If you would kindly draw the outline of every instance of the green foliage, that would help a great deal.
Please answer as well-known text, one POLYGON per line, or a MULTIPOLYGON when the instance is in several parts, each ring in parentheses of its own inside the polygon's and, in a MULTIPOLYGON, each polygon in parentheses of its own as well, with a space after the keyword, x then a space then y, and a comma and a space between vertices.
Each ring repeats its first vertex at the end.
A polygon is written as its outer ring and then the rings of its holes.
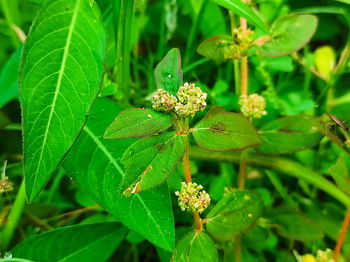
POLYGON ((73 262, 82 261, 106 261, 122 241, 126 234, 127 230, 119 224, 114 222, 112 223, 104 223, 84 225, 76 225, 59 228, 30 238, 16 246, 11 252, 14 258, 23 258, 35 261, 51 262, 55 261, 59 262, 64 261, 69 261, 73 262))
POLYGON ((218 35, 220 36, 215 36, 208 39, 199 45, 197 52, 202 55, 219 63, 223 62, 230 59, 236 59, 241 58, 242 55, 240 51, 240 47, 235 43, 233 38, 231 37, 233 36, 225 35, 218 35))
MULTIPOLYGON (((350 185, 348 172, 350 145, 350 96, 348 91, 350 67, 349 16, 347 1, 319 1, 165 0, 161 1, 129 0, 112 1, 108 0, 5 0, 0 3, 0 261, 188 261, 258 262, 279 261, 294 261, 294 252, 300 261, 320 256, 320 250, 326 250, 328 260, 338 252, 332 250, 341 239, 339 232, 346 232, 345 211, 350 205, 350 185), (184 54, 182 69, 180 51, 184 54)), ((350 233, 344 237, 340 257, 349 260, 350 233)))
POLYGON ((269 31, 266 26, 260 18, 245 4, 242 1, 238 0, 212 0, 213 2, 230 10, 245 18, 251 23, 262 30, 264 33, 269 34, 269 31))
POLYGON ((314 146, 319 142, 322 137, 321 133, 318 131, 319 123, 316 119, 309 116, 303 115, 297 116, 291 116, 278 119, 269 123, 262 127, 259 132, 261 136, 263 143, 258 148, 258 150, 264 153, 273 154, 288 154, 307 149, 314 146))
POLYGON ((248 120, 241 115, 233 113, 220 111, 219 109, 215 108, 208 112, 206 116, 200 122, 195 125, 193 132, 193 136, 198 144, 205 149, 213 151, 235 151, 244 149, 244 148, 256 146, 260 144, 261 140, 255 129, 248 120))
POLYGON ((148 109, 133 108, 122 111, 106 130, 104 135, 104 139, 116 139, 135 138, 153 135, 161 132, 169 128, 172 124, 172 119, 170 115, 161 113, 148 109))
POLYGON ((158 89, 162 89, 167 91, 171 94, 175 96, 178 89, 182 83, 183 77, 181 66, 181 59, 179 50, 177 48, 173 48, 168 52, 156 67, 154 73, 156 84, 158 89))
POLYGON ((315 222, 306 217, 303 213, 293 208, 289 207, 281 207, 279 208, 275 208, 270 210, 265 214, 268 219, 268 224, 271 228, 275 228, 278 234, 286 238, 294 240, 305 241, 313 241, 321 239, 323 236, 322 232, 315 222))
POLYGON ((291 15, 288 15, 278 18, 273 24, 270 29, 272 37, 270 41, 265 42, 262 46, 258 47, 258 54, 264 57, 269 57, 282 56, 287 55, 302 48, 308 43, 315 32, 317 27, 317 17, 310 15, 300 15, 295 14, 291 15))
POLYGON ((121 186, 121 190, 123 191, 127 190, 132 193, 137 193, 158 186, 164 182, 174 170, 177 165, 179 164, 183 157, 185 148, 183 138, 174 132, 169 132, 158 136, 154 136, 142 139, 136 142, 126 150, 121 160, 126 170, 126 173, 121 186))
POLYGON ((213 262, 218 261, 218 253, 216 249, 215 245, 213 241, 206 233, 202 232, 191 232, 182 237, 177 244, 176 249, 173 256, 172 261, 177 262, 197 262, 204 261, 213 262))
POLYGON ((123 168, 119 161, 125 150, 134 141, 124 140, 106 140, 102 138, 106 128, 114 118, 116 113, 120 112, 122 108, 113 102, 105 98, 98 98, 95 103, 82 133, 67 157, 64 163, 64 167, 69 175, 99 204, 128 227, 132 229, 154 244, 168 250, 172 251, 174 244, 174 222, 169 193, 165 185, 157 189, 139 194, 134 194, 129 198, 121 197, 120 185, 125 175, 123 168))
POLYGON ((52 0, 46 2, 37 16, 32 26, 22 52, 22 61, 20 71, 20 99, 22 107, 23 128, 24 166, 26 181, 27 200, 32 201, 44 187, 76 139, 82 128, 92 104, 98 93, 103 73, 104 54, 106 47, 105 32, 97 5, 91 6, 87 0, 80 0, 73 3, 66 0, 56 1, 52 0))
POLYGON ((1 93, 0 102, 0 108, 7 104, 10 101, 18 95, 18 70, 20 62, 20 56, 22 51, 22 47, 19 47, 13 54, 10 59, 8 63, 3 69, 0 76, 0 95, 1 93))
POLYGON ((207 221, 206 226, 208 232, 216 239, 222 241, 226 241, 232 239, 236 236, 252 227, 261 215, 263 210, 263 202, 259 193, 252 191, 236 190, 229 193, 222 198, 213 208, 208 214, 206 218, 207 221))
POLYGON ((332 166, 330 167, 329 172, 333 178, 339 188, 344 192, 349 195, 350 193, 350 178, 346 164, 343 158, 338 158, 336 163, 332 166))

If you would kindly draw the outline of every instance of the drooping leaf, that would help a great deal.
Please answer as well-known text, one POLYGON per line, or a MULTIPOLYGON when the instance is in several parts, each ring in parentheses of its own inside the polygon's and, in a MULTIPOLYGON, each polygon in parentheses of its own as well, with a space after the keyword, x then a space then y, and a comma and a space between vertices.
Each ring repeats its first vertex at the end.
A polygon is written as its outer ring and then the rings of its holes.
POLYGON ((334 165, 330 167, 329 172, 339 188, 345 193, 347 193, 350 197, 350 178, 346 164, 343 158, 339 157, 337 161, 334 165))
POLYGON ((46 184, 80 133, 92 104, 98 93, 104 69, 104 58, 106 46, 106 34, 97 5, 90 6, 88 0, 48 0, 39 12, 31 28, 23 49, 20 73, 20 99, 22 107, 24 152, 24 167, 26 179, 26 189, 28 200, 32 201, 39 193, 46 184))
POLYGON ((172 118, 170 114, 161 113, 150 109, 133 108, 131 109, 127 109, 118 114, 116 118, 106 130, 104 135, 104 139, 117 139, 134 138, 153 135, 161 132, 169 128, 172 124, 172 118))
POLYGON ((253 191, 241 190, 236 190, 223 197, 208 214, 206 218, 207 221, 206 226, 208 232, 215 238, 222 241, 230 240, 240 233, 245 231, 252 227, 261 215, 263 210, 263 201, 259 193, 253 191))
POLYGON ((323 234, 319 227, 313 221, 308 218, 301 212, 291 207, 282 207, 278 208, 274 207, 274 208, 270 210, 264 214, 268 220, 271 228, 275 228, 278 234, 286 238, 295 240, 304 241, 312 241, 321 239, 323 236, 323 234))
POLYGON ((126 172, 121 188, 122 192, 126 190, 132 193, 136 193, 150 189, 160 185, 171 175, 177 165, 179 164, 183 157, 185 150, 183 138, 174 132, 168 132, 161 135, 149 137, 139 140, 129 147, 125 152, 120 162, 124 165, 126 172))
POLYGON ((195 125, 193 135, 198 145, 208 150, 215 151, 238 151, 248 147, 252 147, 261 144, 261 140, 258 133, 249 121, 241 115, 239 114, 228 112, 223 112, 220 109, 214 108, 207 113, 207 114, 200 122, 195 125))
POLYGON ((197 50, 199 54, 220 63, 230 59, 238 59, 242 57, 241 51, 238 45, 233 40, 232 36, 226 35, 219 35, 210 38, 201 43, 197 50))
POLYGON ((125 175, 120 160, 124 152, 134 141, 134 139, 124 140, 106 140, 102 138, 105 130, 112 121, 117 113, 124 109, 106 98, 98 98, 95 102, 85 127, 72 149, 65 160, 63 165, 66 171, 82 188, 93 199, 110 213, 117 218, 125 225, 138 233, 154 244, 167 250, 172 251, 174 246, 174 221, 169 191, 166 185, 162 185, 161 187, 145 192, 134 194, 129 198, 122 197, 119 189, 122 180, 125 175))
POLYGON ((51 230, 51 231, 32 236, 15 247, 11 251, 13 257, 29 259, 35 261, 50 262, 54 261, 58 262, 62 261, 69 262, 74 262, 83 261, 81 262, 105 261, 112 255, 114 251, 122 241, 127 233, 127 229, 121 226, 121 224, 113 222, 103 223, 84 225, 80 225, 68 226, 51 230))
POLYGON ((177 262, 202 262, 200 261, 214 262, 218 261, 218 254, 217 250, 213 241, 206 233, 202 232, 199 233, 195 232, 190 232, 180 239, 174 251, 173 257, 172 261, 177 262))
POLYGON ((175 96, 178 89, 182 84, 183 76, 181 66, 181 58, 179 49, 172 48, 157 65, 154 72, 156 83, 158 89, 162 89, 167 91, 171 94, 175 96))
POLYGON ((310 40, 314 34, 316 30, 317 26, 317 17, 313 15, 305 15, 291 14, 279 18, 275 21, 271 27, 270 31, 272 36, 270 41, 266 41, 262 46, 258 46, 257 49, 259 55, 265 57, 269 57, 282 56, 290 54, 300 49, 306 45, 310 40))
POLYGON ((264 33, 269 34, 269 30, 268 29, 261 19, 260 19, 258 15, 253 12, 249 7, 240 0, 213 0, 211 1, 223 7, 232 11, 240 16, 241 16, 245 18, 251 23, 255 26, 261 29, 264 33))
POLYGON ((257 149, 263 153, 274 154, 287 154, 292 153, 306 149, 314 146, 319 142, 323 135, 317 130, 319 125, 316 119, 310 116, 302 115, 296 116, 290 116, 278 119, 271 122, 262 127, 262 128, 259 132, 261 136, 263 143, 257 149))
POLYGON ((6 66, 3 69, 0 76, 0 108, 1 108, 18 95, 18 73, 20 62, 20 58, 22 50, 22 46, 14 52, 6 66))

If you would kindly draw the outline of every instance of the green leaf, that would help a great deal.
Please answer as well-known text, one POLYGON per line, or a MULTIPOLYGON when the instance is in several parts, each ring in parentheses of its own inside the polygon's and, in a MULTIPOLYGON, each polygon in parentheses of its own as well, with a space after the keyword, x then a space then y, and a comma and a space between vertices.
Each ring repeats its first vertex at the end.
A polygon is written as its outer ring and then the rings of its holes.
POLYGON ((86 262, 101 261, 105 261, 112 255, 114 251, 124 238, 127 232, 126 228, 122 227, 119 223, 111 222, 109 223, 103 223, 84 225, 78 225, 62 227, 37 235, 35 235, 22 242, 11 250, 12 256, 43 262, 53 262, 67 261, 75 262, 82 261, 86 262))
POLYGON ((342 191, 350 196, 350 178, 346 164, 343 158, 339 157, 337 160, 336 164, 330 167, 329 172, 335 181, 337 185, 342 191))
POLYGON ((261 46, 257 47, 258 54, 261 56, 266 57, 284 56, 296 51, 300 49, 306 45, 310 40, 314 34, 316 30, 318 21, 316 16, 312 15, 303 15, 291 14, 278 18, 273 24, 270 30, 272 35, 271 40, 266 42, 261 46))
POLYGON ((237 151, 242 150, 245 148, 256 146, 262 143, 259 135, 255 129, 249 121, 241 115, 239 114, 228 112, 222 112, 222 110, 214 107, 207 114, 195 127, 193 130, 193 135, 198 145, 207 150, 214 151, 237 151))
POLYGON ((157 112, 151 109, 131 108, 132 109, 127 109, 118 114, 116 118, 106 130, 104 135, 104 139, 116 139, 135 138, 153 135, 161 132, 169 128, 172 124, 172 118, 170 114, 168 114, 157 112))
POLYGON ((174 132, 170 132, 157 136, 148 137, 137 141, 126 150, 120 162, 124 165, 126 172, 121 188, 122 192, 126 190, 132 193, 136 193, 150 189, 160 185, 170 176, 176 167, 182 160, 185 150, 183 138, 174 132))
POLYGON ((301 241, 313 241, 321 239, 323 236, 323 234, 319 227, 315 223, 315 222, 306 217, 303 213, 291 207, 280 207, 278 208, 274 207, 274 208, 265 213, 269 226, 276 229, 278 234, 286 238, 301 241))
POLYGON ((222 198, 207 215, 206 220, 207 220, 206 227, 208 232, 215 238, 222 241, 230 240, 237 235, 250 229, 261 215, 263 210, 263 201, 259 193, 253 191, 241 190, 235 190, 222 198))
POLYGON ((200 262, 204 261, 209 262, 214 262, 218 261, 218 254, 217 250, 213 241, 206 233, 202 232, 196 233, 198 232, 190 232, 180 239, 176 247, 174 252, 172 261, 177 262, 200 262))
POLYGON ((119 190, 121 181, 125 175, 120 160, 124 152, 134 141, 134 139, 122 140, 104 140, 103 137, 105 130, 115 117, 115 114, 123 110, 121 107, 106 98, 98 98, 95 102, 85 127, 63 164, 66 171, 82 188, 87 194, 110 213, 118 219, 125 225, 138 233, 155 245, 167 250, 172 251, 174 246, 174 221, 172 208, 169 191, 165 184, 160 187, 149 191, 133 195, 129 198, 122 197, 119 190))
POLYGON ((20 73, 20 99, 22 107, 24 152, 24 166, 27 197, 30 202, 38 195, 60 163, 80 133, 92 104, 98 93, 104 69, 104 59, 106 47, 106 34, 97 5, 91 8, 87 0, 72 1, 68 0, 48 0, 39 12, 31 28, 23 49, 20 73))
POLYGON ((263 142, 257 149, 263 153, 272 154, 288 154, 303 150, 315 146, 320 140, 323 136, 318 130, 319 125, 316 119, 310 116, 302 115, 298 115, 296 116, 290 116, 278 119, 273 121, 262 127, 261 131, 259 131, 263 142))
POLYGON ((223 7, 232 11, 245 18, 251 23, 255 26, 261 29, 264 33, 269 34, 269 30, 268 29, 261 19, 260 19, 258 15, 253 12, 249 7, 240 0, 213 0, 211 1, 223 7))
POLYGON ((0 108, 1 108, 18 95, 18 73, 20 62, 20 58, 22 50, 22 46, 14 52, 9 61, 5 66, 2 71, 0 77, 0 108))
POLYGON ((182 83, 183 76, 181 66, 181 58, 179 49, 173 48, 166 54, 164 58, 160 61, 156 67, 154 72, 156 84, 158 89, 162 89, 168 91, 171 95, 176 95, 177 92, 182 83))
POLYGON ((220 63, 230 59, 238 59, 242 57, 242 54, 239 46, 233 40, 232 36, 226 35, 219 35, 210 38, 201 43, 197 50, 199 54, 220 63))

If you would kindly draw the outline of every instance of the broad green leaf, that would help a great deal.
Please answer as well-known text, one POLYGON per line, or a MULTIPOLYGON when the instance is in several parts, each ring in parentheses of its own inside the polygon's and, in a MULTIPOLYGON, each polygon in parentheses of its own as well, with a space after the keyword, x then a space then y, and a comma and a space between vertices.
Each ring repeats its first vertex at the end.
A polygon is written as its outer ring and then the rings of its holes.
POLYGON ((207 221, 206 226, 208 232, 215 238, 222 241, 230 240, 239 234, 246 231, 253 226, 262 213, 263 209, 263 201, 259 193, 253 191, 241 190, 235 190, 222 198, 213 208, 208 214, 206 218, 207 221))
POLYGON ((323 234, 319 227, 313 221, 308 218, 302 213, 294 208, 288 207, 282 207, 278 208, 275 207, 264 214, 268 220, 268 225, 272 228, 276 229, 278 234, 286 238, 301 241, 313 241, 321 239, 323 236, 323 234))
POLYGON ((211 1, 223 7, 232 11, 245 18, 251 23, 255 26, 261 29, 264 33, 269 34, 269 30, 268 29, 261 19, 260 19, 258 15, 253 12, 249 7, 240 0, 213 0, 211 1))
POLYGON ((149 137, 139 140, 129 147, 125 152, 120 162, 124 165, 126 172, 121 188, 121 190, 133 193, 136 193, 150 189, 160 185, 170 176, 176 167, 181 161, 185 151, 185 147, 183 138, 174 132, 168 132, 161 135, 149 137))
POLYGON ((62 262, 60 261, 83 262, 106 261, 112 254, 125 237, 127 230, 118 223, 112 222, 104 223, 68 226, 59 228, 37 235, 35 235, 22 242, 11 250, 13 257, 22 258, 43 262, 62 262))
POLYGON ((238 59, 243 56, 241 52, 240 48, 234 41, 233 36, 225 35, 219 35, 210 38, 201 43, 197 50, 199 54, 220 63, 230 59, 238 59))
POLYGON ((198 232, 190 232, 180 239, 174 251, 172 261, 177 262, 200 262, 204 261, 209 262, 214 262, 218 261, 218 254, 217 250, 213 241, 206 233, 202 232, 196 233, 198 232))
POLYGON ((138 233, 155 245, 167 250, 172 251, 174 246, 174 221, 172 208, 169 191, 165 184, 160 187, 149 191, 133 195, 129 198, 122 197, 119 189, 122 180, 125 175, 123 167, 120 163, 120 159, 125 151, 134 141, 134 139, 122 140, 106 140, 102 138, 105 130, 115 117, 115 115, 123 109, 113 102, 105 98, 98 98, 95 102, 85 127, 72 149, 65 160, 63 165, 66 171, 82 188, 93 199, 125 225, 138 233))
POLYGON ((6 66, 3 69, 0 76, 0 108, 1 108, 18 95, 18 73, 20 62, 20 58, 22 50, 22 46, 14 52, 6 66))
POLYGON ((198 145, 210 151, 238 151, 248 147, 252 147, 261 144, 261 140, 258 133, 249 121, 241 115, 239 114, 228 112, 223 112, 219 108, 214 108, 207 113, 207 115, 198 123, 197 123, 193 130, 193 135, 198 145))
POLYGON ((290 54, 300 49, 306 45, 310 40, 314 34, 316 30, 318 21, 316 16, 312 15, 303 15, 291 14, 278 18, 273 24, 270 30, 272 35, 271 40, 267 41, 261 46, 257 46, 257 50, 259 55, 265 57, 269 57, 282 56, 290 54))
POLYGON ((171 95, 176 95, 177 92, 182 83, 183 76, 181 66, 181 58, 179 49, 173 48, 166 54, 164 58, 160 61, 156 67, 154 72, 156 84, 158 89, 162 89, 168 91, 171 95))
POLYGON ((127 109, 118 114, 116 118, 106 130, 104 135, 104 139, 117 139, 134 138, 153 135, 161 132, 169 128, 172 124, 172 118, 170 114, 168 114, 157 112, 151 109, 131 108, 132 109, 127 109))
POLYGON ((346 163, 343 158, 339 157, 337 161, 334 165, 330 167, 329 172, 339 188, 345 193, 347 193, 350 197, 350 178, 346 164, 346 163))
POLYGON ((261 131, 259 131, 263 142, 257 149, 263 153, 274 154, 288 154, 303 150, 315 146, 319 142, 323 135, 317 130, 319 125, 316 119, 310 116, 302 115, 296 116, 290 116, 278 119, 273 121, 262 127, 261 131))
POLYGON ((104 59, 106 47, 106 34, 97 5, 90 7, 88 0, 48 0, 39 12, 31 28, 23 49, 20 73, 20 99, 22 107, 24 152, 24 167, 26 182, 26 189, 28 200, 32 201, 40 192, 63 159, 81 131, 92 104, 98 93, 104 69, 104 59))

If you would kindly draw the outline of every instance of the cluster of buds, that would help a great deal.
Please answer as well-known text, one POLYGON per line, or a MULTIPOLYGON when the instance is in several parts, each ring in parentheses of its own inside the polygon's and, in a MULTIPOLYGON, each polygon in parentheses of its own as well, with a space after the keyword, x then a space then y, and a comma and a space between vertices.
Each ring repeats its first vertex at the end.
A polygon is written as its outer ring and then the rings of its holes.
POLYGON ((9 192, 13 190, 13 183, 10 181, 9 181, 8 177, 4 177, 4 178, 0 180, 0 194, 9 192))
POLYGON ((257 94, 252 94, 248 96, 244 95, 240 96, 239 103, 241 110, 242 114, 247 117, 260 118, 267 113, 265 110, 266 107, 265 100, 263 97, 257 94))
POLYGON ((233 30, 233 35, 235 43, 240 47, 241 51, 247 50, 250 47, 252 43, 252 37, 253 33, 250 29, 244 30, 241 28, 237 28, 233 30))
POLYGON ((152 96, 152 106, 155 110, 160 111, 171 111, 175 108, 177 101, 176 97, 172 95, 170 95, 170 93, 162 89, 158 89, 152 96))
POLYGON ((193 117, 196 112, 205 110, 206 104, 206 100, 207 94, 203 92, 199 87, 197 87, 193 84, 185 83, 183 87, 181 85, 177 93, 177 98, 166 91, 162 89, 158 89, 152 96, 152 106, 155 110, 160 111, 174 111, 178 116, 183 117, 193 117))
POLYGON ((209 206, 210 202, 210 195, 206 192, 204 191, 202 186, 192 182, 188 183, 182 182, 182 186, 180 191, 175 192, 175 195, 178 196, 178 202, 180 207, 182 211, 196 212, 201 213, 209 206))
POLYGON ((175 111, 179 116, 184 117, 192 117, 194 116, 196 112, 204 110, 207 104, 206 105, 206 100, 207 94, 203 92, 200 88, 195 86, 195 84, 190 84, 186 82, 183 87, 182 85, 177 92, 177 96, 179 100, 175 108, 175 111))
POLYGON ((333 251, 330 249, 326 249, 325 251, 321 250, 318 250, 316 254, 316 261, 319 262, 335 262, 333 258, 333 251))

